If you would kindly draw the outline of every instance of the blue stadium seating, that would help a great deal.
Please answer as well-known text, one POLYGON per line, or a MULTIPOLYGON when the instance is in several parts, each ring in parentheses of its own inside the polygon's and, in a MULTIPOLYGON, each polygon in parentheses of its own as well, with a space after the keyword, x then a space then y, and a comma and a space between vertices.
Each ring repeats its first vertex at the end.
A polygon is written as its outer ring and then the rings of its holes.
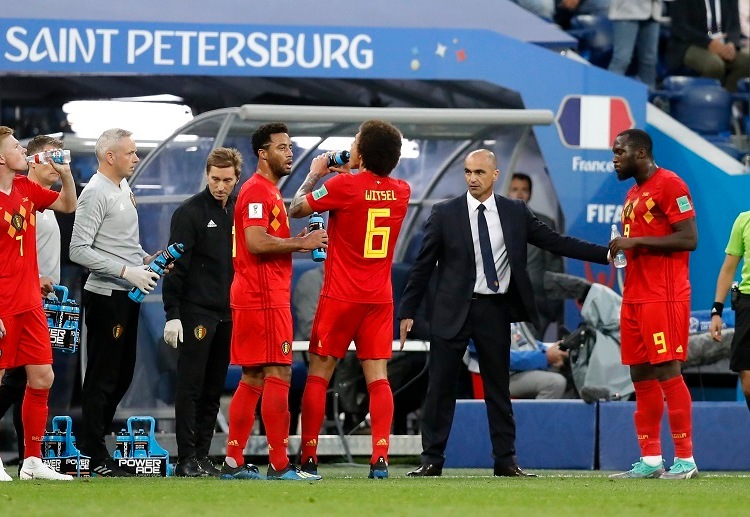
POLYGON ((578 39, 579 43, 579 53, 592 64, 606 69, 612 57, 613 45, 613 34, 612 23, 606 16, 588 15, 578 15, 571 18, 571 29, 567 32, 578 39))

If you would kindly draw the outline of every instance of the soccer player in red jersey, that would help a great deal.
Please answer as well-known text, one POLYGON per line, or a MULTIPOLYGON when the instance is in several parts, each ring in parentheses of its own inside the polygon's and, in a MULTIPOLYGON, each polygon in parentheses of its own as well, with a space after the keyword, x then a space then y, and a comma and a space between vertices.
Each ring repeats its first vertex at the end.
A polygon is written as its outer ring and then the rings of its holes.
POLYGON ((622 215, 623 235, 610 241, 610 252, 613 258, 620 249, 625 251, 627 263, 621 313, 621 352, 623 364, 629 365, 636 395, 635 428, 642 456, 631 470, 610 476, 614 478, 643 478, 684 479, 698 476, 692 448, 691 397, 681 373, 681 363, 687 356, 688 335, 690 311, 689 252, 696 248, 698 240, 694 209, 690 193, 684 181, 673 172, 657 166, 652 156, 652 140, 644 130, 630 129, 619 134, 613 143, 614 166, 619 180, 634 179, 636 183, 627 193, 622 215), (674 463, 668 472, 664 471, 661 453, 660 429, 665 399, 676 455, 674 463))
MULTIPOLYGON (((54 376, 52 368, 52 351, 47 323, 40 294, 36 244, 36 212, 47 208, 68 213, 75 210, 77 202, 74 182, 69 165, 51 164, 63 180, 60 194, 44 188, 20 174, 27 170, 26 151, 13 135, 13 129, 0 125, 0 260, 4 274, 0 275, 0 292, 4 300, 0 306, 0 379, 6 368, 24 366, 27 374, 27 384, 22 407, 22 419, 24 430, 25 456, 19 479, 40 479, 71 480, 71 476, 59 474, 41 462, 41 442, 45 431, 48 412, 47 401, 54 376)), ((11 480, 0 463, 0 481, 11 480)))
POLYGON ((317 474, 317 441, 325 413, 326 391, 338 358, 343 358, 350 344, 354 340, 368 387, 373 449, 370 465, 370 478, 386 478, 390 432, 393 416, 393 397, 387 376, 387 361, 392 355, 393 321, 393 305, 391 279, 393 252, 408 206, 410 188, 407 182, 389 177, 400 158, 402 136, 398 129, 385 121, 369 120, 361 125, 352 145, 349 169, 359 169, 359 174, 351 174, 348 169, 328 168, 326 154, 313 159, 310 172, 291 203, 290 214, 297 219, 315 212, 329 211, 328 229, 330 237, 322 291, 311 334, 309 372, 302 400, 302 469, 317 474), (314 184, 331 172, 340 172, 313 192, 314 184))
POLYGON ((219 477, 226 479, 259 479, 260 475, 257 466, 245 464, 243 452, 253 426, 256 405, 262 393, 261 415, 266 431, 269 448, 268 479, 297 480, 319 480, 319 476, 307 474, 290 462, 287 453, 290 415, 288 405, 291 371, 293 330, 290 303, 291 298, 292 252, 327 247, 328 236, 324 229, 291 237, 287 212, 277 182, 291 173, 293 158, 292 145, 286 125, 279 123, 261 125, 252 135, 252 147, 258 159, 258 170, 241 188, 235 208, 235 226, 236 244, 233 256, 235 273, 230 292, 230 304, 233 322, 230 363, 242 366, 242 377, 229 407, 229 431, 226 458, 219 477))

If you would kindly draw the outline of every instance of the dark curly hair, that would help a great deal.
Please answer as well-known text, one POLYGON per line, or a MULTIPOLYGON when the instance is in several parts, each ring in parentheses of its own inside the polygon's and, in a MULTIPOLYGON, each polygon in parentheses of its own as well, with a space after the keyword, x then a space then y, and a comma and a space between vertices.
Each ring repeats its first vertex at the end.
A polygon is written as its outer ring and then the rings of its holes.
POLYGON ((252 133, 251 139, 254 155, 259 156, 259 149, 265 149, 271 141, 271 134, 288 133, 288 129, 285 124, 277 122, 264 124, 257 128, 255 132, 252 133))
POLYGON ((378 120, 368 120, 361 124, 359 131, 358 149, 363 166, 368 170, 380 176, 388 176, 398 164, 401 155, 402 137, 401 132, 394 126, 386 121, 378 120))

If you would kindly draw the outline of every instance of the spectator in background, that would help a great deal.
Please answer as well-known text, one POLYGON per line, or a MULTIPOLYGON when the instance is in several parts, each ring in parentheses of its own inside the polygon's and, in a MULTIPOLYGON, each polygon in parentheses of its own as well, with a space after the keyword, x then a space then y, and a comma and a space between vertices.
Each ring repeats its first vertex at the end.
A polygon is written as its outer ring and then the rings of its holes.
POLYGON ((520 7, 546 20, 551 21, 554 19, 555 11, 555 0, 509 0, 520 7))
POLYGON ((186 252, 175 263, 173 272, 164 279, 163 298, 166 320, 163 334, 166 343, 178 350, 177 375, 175 398, 176 435, 179 458, 174 472, 178 476, 195 477, 221 474, 208 457, 228 367, 232 326, 229 296, 233 275, 232 257, 234 240, 234 211, 236 196, 231 194, 241 175, 242 155, 235 149, 219 147, 210 152, 206 164, 206 188, 180 205, 172 216, 169 243, 183 243, 186 252))
POLYGON ((676 69, 685 66, 695 71, 701 76, 719 79, 728 91, 733 92, 737 91, 737 80, 748 76, 750 65, 750 55, 747 50, 741 48, 740 41, 741 37, 738 5, 737 0, 681 0, 671 2, 670 11, 672 30, 667 53, 667 64, 670 69, 676 69))
POLYGON ((607 17, 610 3, 610 0, 558 0, 555 15, 555 22, 561 27, 566 30, 570 28, 570 22, 572 17, 583 14, 607 17))
MULTIPOLYGON (((552 322, 562 325, 564 318, 564 301, 550 299, 547 292, 544 288, 544 272, 548 271, 560 273, 564 272, 564 262, 563 257, 541 249, 528 243, 527 248, 527 269, 538 308, 540 329, 535 328, 535 336, 541 340, 544 336, 547 328, 552 322)), ((525 173, 517 172, 512 175, 507 197, 521 200, 528 205, 532 196, 533 186, 531 177, 525 173)), ((550 218, 542 214, 534 212, 535 217, 555 231, 558 230, 556 223, 550 218)))
POLYGON ((613 55, 608 70, 623 76, 627 70, 633 57, 634 51, 637 45, 638 68, 637 77, 650 88, 654 88, 656 83, 656 67, 658 56, 658 47, 660 27, 659 21, 662 10, 662 0, 611 0, 609 11, 609 17, 612 21, 613 29, 613 55))

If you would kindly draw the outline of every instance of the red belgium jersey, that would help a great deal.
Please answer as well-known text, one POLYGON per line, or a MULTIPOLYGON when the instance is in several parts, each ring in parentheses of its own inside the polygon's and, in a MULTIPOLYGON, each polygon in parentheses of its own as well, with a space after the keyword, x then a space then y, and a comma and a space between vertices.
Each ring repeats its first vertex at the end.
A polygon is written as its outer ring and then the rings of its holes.
MULTIPOLYGON (((659 167, 642 185, 635 184, 627 193, 622 216, 624 236, 631 238, 645 236, 664 236, 673 233, 671 225, 695 216, 695 213, 690 193, 684 181, 673 172, 659 167)), ((625 251, 628 262, 626 269, 623 302, 636 302, 640 303, 670 301, 689 301, 691 292, 689 280, 689 251, 670 252, 636 248, 625 251)))
POLYGON ((410 194, 410 185, 403 180, 379 176, 369 171, 364 171, 357 174, 341 173, 325 182, 323 186, 307 195, 307 201, 314 211, 330 213, 328 225, 329 240, 324 279, 321 295, 352 302, 377 303, 392 303, 391 270, 394 248, 407 210, 410 194))
POLYGON ((268 235, 281 238, 290 238, 290 225, 285 205, 279 189, 268 179, 256 172, 241 188, 235 207, 234 224, 236 240, 233 263, 235 272, 230 294, 230 307, 237 309, 258 309, 290 307, 290 297, 292 270, 292 257, 290 253, 272 254, 253 254, 248 251, 244 229, 253 226, 262 226, 268 235))
POLYGON ((9 195, 0 191, 0 265, 0 292, 2 296, 0 307, 0 318, 22 313, 41 306, 41 296, 37 258, 36 239, 36 210, 41 211, 49 207, 60 196, 57 192, 43 188, 22 175, 16 175, 9 195))

